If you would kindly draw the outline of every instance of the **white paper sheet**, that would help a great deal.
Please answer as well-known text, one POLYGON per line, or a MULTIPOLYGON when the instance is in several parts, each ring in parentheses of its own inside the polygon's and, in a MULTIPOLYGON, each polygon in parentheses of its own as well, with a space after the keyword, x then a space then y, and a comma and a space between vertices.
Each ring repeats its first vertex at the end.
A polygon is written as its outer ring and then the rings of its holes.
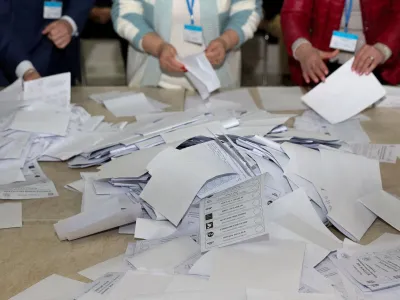
POLYGON ((30 100, 39 102, 58 106, 66 108, 69 106, 71 98, 71 73, 63 73, 61 74, 55 75, 41 78, 36 80, 28 81, 24 81, 24 91, 23 96, 24 100, 30 100))
POLYGON ((368 158, 378 160, 381 162, 392 163, 396 163, 397 159, 400 149, 400 145, 394 144, 353 144, 349 145, 355 154, 362 155, 368 158))
POLYGON ((172 240, 166 243, 149 250, 136 255, 132 258, 129 258, 128 261, 139 270, 155 271, 159 271, 173 274, 176 267, 194 255, 200 253, 200 246, 189 237, 183 236, 172 240))
POLYGON ((22 205, 19 201, 15 203, 1 203, 0 206, 0 229, 11 228, 22 227, 22 205))
POLYGON ((22 171, 25 178, 25 181, 0 186, 0 199, 11 200, 31 199, 46 198, 57 197, 58 195, 57 191, 53 182, 48 179, 41 169, 38 163, 35 161, 26 165, 25 165, 22 171))
POLYGON ((306 104, 331 123, 334 124, 344 121, 359 113, 385 96, 386 91, 373 74, 360 76, 351 70, 354 58, 352 58, 327 78, 325 82, 320 84, 301 98, 306 104))
POLYGON ((398 87, 388 86, 384 86, 385 89, 387 93, 384 99, 379 103, 378 102, 377 106, 380 107, 396 108, 400 107, 400 90, 398 87))
POLYGON ((158 221, 150 219, 145 219, 139 218, 136 220, 135 235, 135 239, 143 239, 147 240, 158 239, 166 237, 172 234, 178 229, 168 221, 158 221))
POLYGON ((133 116, 137 114, 149 113, 154 112, 159 112, 163 109, 170 106, 154 100, 149 99, 142 93, 135 94, 128 95, 108 100, 103 102, 107 109, 111 111, 116 117, 133 116))
POLYGON ((260 96, 261 101, 264 108, 268 111, 280 111, 299 110, 303 110, 307 108, 301 101, 301 97, 303 96, 303 92, 300 87, 258 87, 257 91, 260 96))
POLYGON ((219 300, 223 299, 236 300, 247 300, 246 293, 245 289, 229 288, 231 289, 216 289, 204 291, 191 291, 168 293, 157 294, 145 295, 141 295, 134 298, 140 300, 185 300, 189 299, 194 300, 219 300))
POLYGON ((16 113, 14 118, 9 128, 15 130, 45 134, 64 136, 66 135, 70 117, 70 114, 67 112, 43 111, 35 110, 31 111, 21 110, 16 113))
POLYGON ((124 201, 111 201, 86 212, 86 211, 58 222, 54 225, 56 232, 60 240, 73 240, 123 225, 134 222, 141 214, 141 205, 132 203, 130 200, 124 201))
POLYGON ((241 105, 242 108, 248 111, 250 111, 259 110, 259 109, 255 103, 253 98, 250 93, 248 89, 237 89, 239 90, 234 90, 216 94, 211 97, 211 102, 213 99, 226 101, 235 103, 241 105))
POLYGON ((323 170, 330 170, 323 173, 324 186, 329 194, 329 198, 332 202, 332 209, 328 215, 329 220, 341 231, 349 238, 355 241, 359 241, 376 218, 376 216, 359 202, 357 200, 367 194, 376 192, 382 189, 382 184, 379 165, 378 161, 368 159, 364 157, 352 154, 320 149, 323 170))
POLYGON ((196 136, 214 137, 213 134, 217 135, 226 133, 220 121, 213 121, 215 122, 210 122, 202 124, 192 126, 188 127, 184 127, 176 130, 161 134, 161 136, 166 143, 170 143, 187 140, 187 139, 192 138, 196 136))
POLYGON ((85 181, 81 179, 70 183, 65 186, 66 189, 70 189, 69 190, 78 192, 83 193, 84 189, 85 181))
POLYGON ((233 286, 236 288, 256 288, 254 289, 266 288, 273 291, 288 291, 297 292, 299 288, 304 254, 306 244, 294 242, 279 242, 273 243, 269 242, 267 243, 259 243, 255 247, 250 244, 247 251, 226 248, 218 249, 217 259, 214 262, 214 266, 209 281, 213 287, 224 288, 229 288, 233 286))
POLYGON ((56 299, 65 300, 69 300, 78 295, 84 291, 85 283, 57 275, 53 274, 32 286, 24 291, 13 297, 8 300, 52 300, 56 299))
POLYGON ((133 152, 133 153, 115 159, 101 166, 98 175, 99 178, 132 178, 139 177, 146 173, 147 173, 147 164, 162 151, 166 149, 167 145, 159 145, 161 146, 154 147, 133 152))
POLYGON ((125 272, 131 269, 127 263, 125 262, 124 255, 121 255, 114 257, 85 269, 78 272, 78 274, 79 274, 91 280, 95 280, 100 277, 107 273, 112 272, 125 272))
POLYGON ((281 293, 277 292, 273 292, 265 290, 255 289, 247 289, 247 300, 262 300, 266 299, 281 300, 338 300, 337 296, 330 294, 311 294, 307 293, 307 294, 298 293, 292 292, 294 293, 283 292, 281 293))
POLYGON ((365 196, 359 199, 360 202, 376 215, 382 219, 393 227, 400 232, 400 219, 398 214, 400 211, 400 200, 392 195, 382 190, 376 193, 372 193, 365 196))
POLYGON ((265 177, 261 176, 251 179, 206 199, 200 203, 200 225, 201 247, 202 253, 215 248, 226 246, 257 238, 268 234, 268 230, 266 224, 265 214, 263 210, 263 201, 265 177))
POLYGON ((154 159, 150 163, 147 168, 152 177, 140 196, 156 210, 168 219, 172 223, 177 226, 202 186, 209 180, 218 176, 235 173, 234 169, 228 164, 217 156, 212 147, 216 142, 212 141, 181 150, 177 150, 168 148, 162 152, 154 159), (196 173, 195 177, 190 174, 196 173), (174 169, 174 173, 169 172, 174 169), (180 184, 185 181, 184 185, 180 184))
POLYGON ((191 81, 203 99, 207 99, 212 92, 220 88, 221 86, 219 79, 214 69, 206 57, 204 52, 192 55, 184 57, 179 59, 185 66, 188 71, 186 75, 191 81))

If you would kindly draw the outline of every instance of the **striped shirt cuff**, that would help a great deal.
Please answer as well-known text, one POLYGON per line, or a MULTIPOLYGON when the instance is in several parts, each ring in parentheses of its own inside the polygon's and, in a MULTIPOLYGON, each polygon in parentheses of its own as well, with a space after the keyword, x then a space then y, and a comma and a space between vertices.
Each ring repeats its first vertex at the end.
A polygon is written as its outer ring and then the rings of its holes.
POLYGON ((392 55, 392 51, 389 47, 384 44, 380 43, 376 43, 374 46, 376 49, 380 51, 384 55, 385 59, 383 62, 384 64, 392 55))
POLYGON ((18 64, 18 65, 15 72, 17 77, 19 78, 23 78, 24 74, 29 70, 33 69, 33 70, 35 69, 33 65, 30 61, 25 60, 18 64))
POLYGON ((293 43, 291 48, 292 48, 293 57, 297 60, 299 59, 296 56, 296 52, 298 48, 302 45, 307 43, 308 44, 312 44, 305 38, 300 38, 298 39, 293 43))

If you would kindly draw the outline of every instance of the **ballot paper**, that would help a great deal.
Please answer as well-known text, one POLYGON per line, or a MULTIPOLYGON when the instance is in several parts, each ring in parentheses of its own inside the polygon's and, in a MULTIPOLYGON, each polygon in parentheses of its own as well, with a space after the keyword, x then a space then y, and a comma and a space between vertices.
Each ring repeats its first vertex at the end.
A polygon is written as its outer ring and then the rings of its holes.
POLYGON ((372 193, 364 196, 358 200, 371 211, 387 223, 393 227, 400 232, 400 219, 398 214, 400 210, 400 200, 392 195, 382 190, 376 193, 372 193))
POLYGON ((129 200, 121 199, 116 198, 116 201, 110 201, 86 212, 86 211, 58 222, 54 226, 55 230, 60 240, 73 240, 113 228, 130 223, 134 222, 137 217, 141 215, 141 205, 134 203, 129 200))
POLYGON ((35 161, 26 165, 25 165, 22 171, 26 181, 18 182, 0 186, 0 199, 14 200, 46 198, 57 197, 58 195, 57 191, 53 182, 45 176, 38 163, 35 161))
POLYGON ((168 242, 160 245, 150 250, 141 253, 127 259, 131 264, 139 270, 155 271, 173 274, 176 267, 190 258, 200 253, 200 246, 188 236, 182 236, 184 237, 179 237, 168 242))
POLYGON ((105 300, 109 294, 123 277, 124 277, 125 273, 123 272, 108 272, 102 274, 98 277, 94 279, 94 281, 86 285, 84 293, 83 293, 73 300, 105 300))
POLYGON ((188 299, 199 300, 218 300, 222 299, 237 300, 247 300, 246 293, 245 289, 229 288, 231 289, 222 289, 185 291, 155 294, 144 295, 140 295, 134 298, 140 300, 184 300, 188 299))
POLYGON ((378 250, 364 251, 362 250, 348 259, 340 260, 341 264, 350 275, 361 284, 372 290, 377 290, 394 286, 400 285, 400 258, 399 260, 400 246, 378 250))
POLYGON ((213 67, 205 56, 205 52, 192 55, 188 56, 179 59, 188 71, 186 75, 192 83, 199 93, 202 98, 205 99, 209 98, 210 94, 221 87, 220 81, 213 67))
POLYGON ((99 263, 86 269, 80 271, 77 273, 91 280, 95 280, 103 275, 107 273, 114 273, 125 272, 131 269, 127 263, 125 262, 124 255, 120 255, 99 263))
POLYGON ((49 104, 66 108, 69 106, 71 98, 71 73, 63 73, 56 75, 50 76, 30 81, 25 81, 24 86, 23 99, 26 100, 36 101, 49 104))
POLYGON ((22 204, 17 202, 18 203, 1 203, 0 206, 0 229, 22 227, 22 204))
POLYGON ((257 238, 268 234, 263 206, 264 183, 265 177, 261 175, 217 194, 209 198, 204 199, 200 204, 200 225, 201 247, 202 253, 215 248, 222 247, 257 238))
POLYGON ((272 291, 276 291, 297 292, 299 288, 302 270, 303 259, 305 248, 305 243, 283 241, 281 242, 267 242, 251 244, 247 244, 246 250, 232 249, 231 247, 211 250, 218 251, 209 281, 212 287, 225 288, 235 287, 240 288, 268 289, 272 291))
POLYGON ((66 135, 69 122, 70 118, 70 112, 51 111, 53 110, 46 111, 34 110, 30 111, 26 110, 19 110, 15 115, 13 120, 9 127, 10 129, 28 132, 61 136, 65 136, 66 135))
POLYGON ((89 95, 89 97, 90 99, 95 101, 100 104, 102 104, 104 101, 112 99, 123 96, 129 95, 136 94, 136 92, 130 91, 125 92, 117 91, 109 91, 111 92, 107 92, 94 94, 89 95))
POLYGON ((321 83, 302 98, 303 101, 320 115, 331 123, 334 124, 344 121, 359 113, 382 98, 386 95, 386 91, 373 74, 360 76, 351 70, 354 58, 352 58, 327 78, 325 82, 321 83))
POLYGON ((146 97, 142 92, 137 94, 133 94, 107 100, 103 102, 107 109, 112 112, 114 116, 119 117, 135 116, 137 114, 149 113, 154 112, 159 112, 168 107, 168 105, 146 97))
POLYGON ((85 283, 54 274, 39 282, 22 292, 15 296, 10 298, 9 300, 55 300, 53 299, 69 300, 79 295, 83 292, 85 287, 85 283))
POLYGON ((353 153, 367 157, 371 159, 379 160, 381 162, 392 163, 396 163, 397 159, 400 149, 400 145, 394 144, 351 144, 350 146, 353 152, 353 153))
POLYGON ((236 172, 227 162, 220 159, 214 149, 215 142, 211 141, 181 150, 176 150, 172 148, 168 148, 153 159, 147 167, 149 172, 152 176, 140 196, 145 201, 151 205, 156 210, 168 219, 173 224, 177 226, 202 186, 209 180, 222 175, 232 174, 236 172), (179 189, 172 189, 171 186, 180 186, 179 189), (191 176, 194 172, 196 176, 191 176), (173 169, 174 173, 169 172, 173 169), (181 185, 182 181, 186 184, 181 185))
POLYGON ((268 111, 282 111, 299 110, 303 110, 307 108, 301 101, 301 97, 302 97, 304 93, 300 87, 258 87, 257 91, 260 97, 263 107, 268 111))

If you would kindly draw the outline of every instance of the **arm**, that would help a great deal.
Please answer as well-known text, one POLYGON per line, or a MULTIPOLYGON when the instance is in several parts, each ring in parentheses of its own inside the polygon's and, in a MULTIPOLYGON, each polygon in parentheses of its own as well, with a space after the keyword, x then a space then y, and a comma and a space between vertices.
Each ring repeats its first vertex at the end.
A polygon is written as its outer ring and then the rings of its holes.
POLYGON ((232 0, 230 12, 230 17, 227 25, 224 29, 221 38, 228 42, 228 46, 232 46, 230 44, 234 42, 233 39, 230 43, 229 41, 236 33, 237 37, 235 37, 236 43, 231 48, 235 47, 239 47, 246 41, 254 36, 254 33, 257 29, 263 15, 262 10, 262 0, 232 0))
POLYGON ((281 19, 282 29, 286 46, 288 51, 289 55, 294 56, 293 50, 299 46, 303 43, 307 43, 310 39, 310 33, 312 13, 313 4, 313 0, 285 0, 281 13, 281 19))
POLYGON ((147 51, 143 49, 144 38, 148 33, 152 33, 154 38, 155 33, 153 28, 148 24, 143 15, 143 7, 141 1, 133 0, 114 0, 112 8, 112 18, 115 30, 119 35, 128 41, 137 49, 141 51, 147 51))

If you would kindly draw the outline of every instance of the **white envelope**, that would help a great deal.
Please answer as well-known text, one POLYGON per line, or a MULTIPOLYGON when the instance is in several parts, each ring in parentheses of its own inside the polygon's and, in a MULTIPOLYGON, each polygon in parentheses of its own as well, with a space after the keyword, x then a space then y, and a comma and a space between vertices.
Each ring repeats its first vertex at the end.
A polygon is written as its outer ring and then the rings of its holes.
POLYGON ((203 99, 207 99, 212 92, 220 88, 221 84, 217 75, 214 69, 208 60, 203 52, 202 53, 191 55, 179 59, 185 66, 188 71, 186 75, 192 82, 195 87, 203 99))
POLYGON ((351 70, 355 58, 352 58, 327 78, 325 82, 321 83, 302 98, 305 103, 333 125, 346 120, 354 116, 384 97, 386 95, 386 91, 373 74, 360 76, 351 70))

